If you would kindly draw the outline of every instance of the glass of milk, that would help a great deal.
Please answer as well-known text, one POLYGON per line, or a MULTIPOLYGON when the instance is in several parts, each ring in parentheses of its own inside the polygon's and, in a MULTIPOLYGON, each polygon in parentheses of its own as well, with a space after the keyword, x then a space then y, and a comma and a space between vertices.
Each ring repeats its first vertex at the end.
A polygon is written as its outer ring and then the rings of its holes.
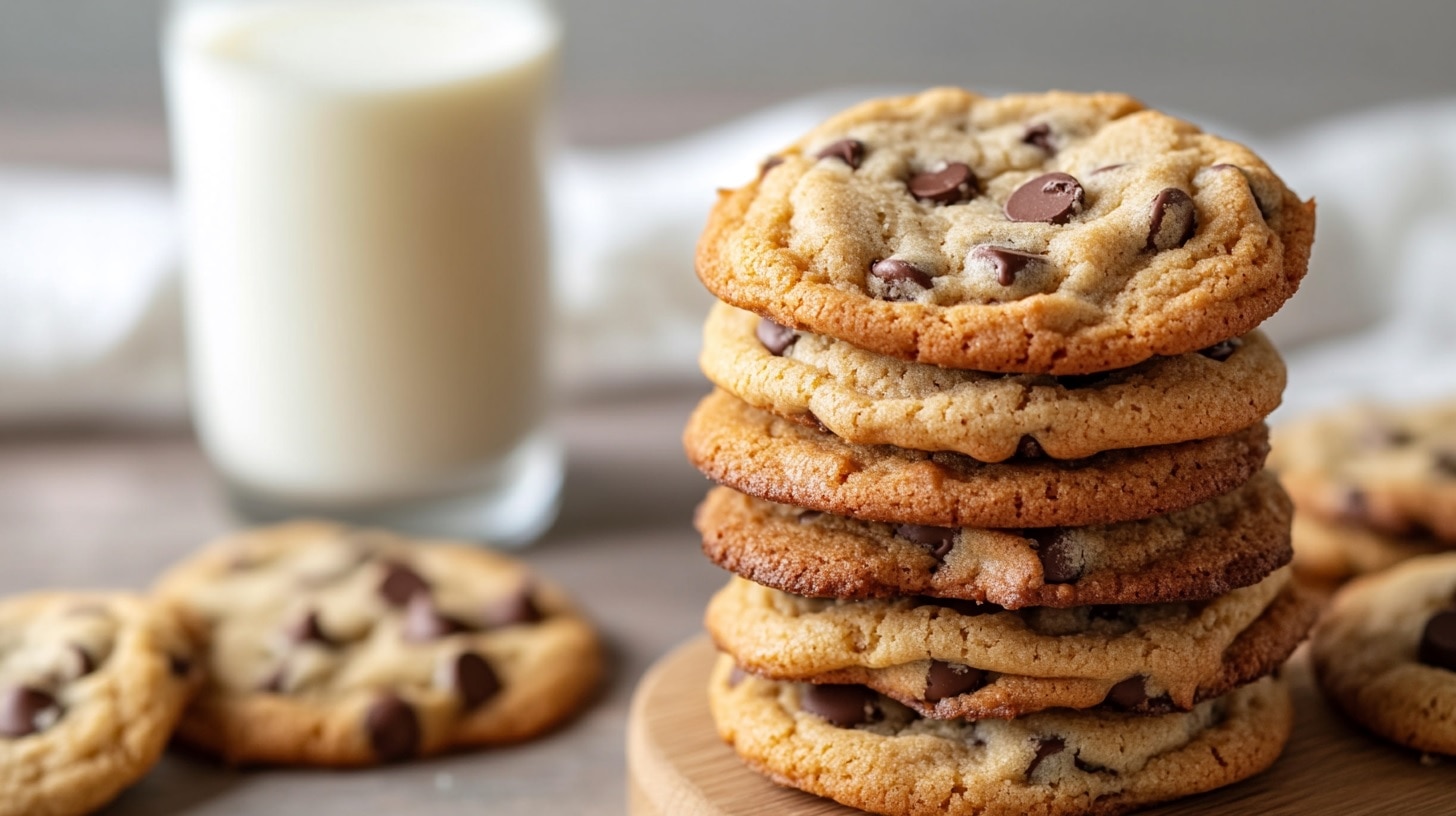
POLYGON ((194 413, 203 445, 242 513, 251 519, 316 514, 434 534, 463 535, 502 544, 524 543, 540 534, 554 517, 562 474, 561 448, 546 429, 546 322, 549 310, 548 249, 538 143, 560 31, 551 11, 538 0, 177 0, 166 24, 164 48, 175 161, 186 220, 186 305, 194 413))

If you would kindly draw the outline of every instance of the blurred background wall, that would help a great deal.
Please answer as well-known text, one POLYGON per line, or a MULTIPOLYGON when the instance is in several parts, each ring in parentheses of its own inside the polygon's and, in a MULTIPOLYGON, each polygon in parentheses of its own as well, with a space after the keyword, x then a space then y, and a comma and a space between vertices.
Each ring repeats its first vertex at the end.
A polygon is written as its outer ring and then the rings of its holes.
MULTIPOLYGON (((996 89, 1115 89, 1257 134, 1396 99, 1456 92, 1456 2, 1448 0, 1229 0, 1179 4, 1164 0, 977 0, 973 2, 884 0, 556 0, 570 30, 562 80, 562 123, 569 140, 587 146, 685 133, 776 100, 834 85, 876 83, 919 85, 950 83, 996 89)), ((160 0, 0 0, 0 159, 90 161, 159 166, 165 163, 156 43, 160 0), (112 134, 105 145, 94 144, 98 124, 112 134)))

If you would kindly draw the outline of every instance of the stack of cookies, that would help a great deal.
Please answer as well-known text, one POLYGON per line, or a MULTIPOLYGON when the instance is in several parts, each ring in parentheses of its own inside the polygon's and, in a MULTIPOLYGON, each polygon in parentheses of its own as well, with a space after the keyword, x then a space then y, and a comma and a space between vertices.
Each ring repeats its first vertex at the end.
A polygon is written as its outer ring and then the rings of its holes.
POLYGON ((719 732, 745 761, 775 781, 883 814, 1115 812, 1236 782, 1270 765, 1292 728, 1289 693, 1273 675, 1310 628, 1319 602, 1290 579, 1290 500, 1263 467, 1269 444, 1263 419, 1279 402, 1285 379, 1280 357, 1255 328, 1293 294, 1305 270, 1313 232, 1313 206, 1298 199, 1252 152, 1118 95, 1054 93, 987 99, 951 88, 863 104, 832 119, 766 163, 756 181, 720 196, 698 250, 698 276, 720 300, 706 323, 703 370, 719 388, 699 405, 684 435, 689 459, 717 482, 696 516, 708 557, 737 575, 709 604, 706 625, 722 653, 709 693, 719 732))
POLYGON ((1379 571, 1412 557, 1456 550, 1456 401, 1448 400, 1409 406, 1360 404, 1302 418, 1277 429, 1269 463, 1293 498, 1298 511, 1294 525, 1295 569, 1310 579, 1333 584, 1353 576, 1379 571))

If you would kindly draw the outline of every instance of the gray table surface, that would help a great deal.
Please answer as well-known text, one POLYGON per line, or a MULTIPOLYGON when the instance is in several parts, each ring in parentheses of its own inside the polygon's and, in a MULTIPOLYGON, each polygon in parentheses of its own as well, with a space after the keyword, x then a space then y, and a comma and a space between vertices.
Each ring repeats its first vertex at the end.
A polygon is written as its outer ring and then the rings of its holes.
MULTIPOLYGON (((625 811, 624 731, 631 692, 637 679, 656 657, 700 630, 701 609, 725 576, 702 557, 691 524, 691 510, 708 486, 684 461, 677 440, 696 393, 641 394, 567 410, 559 422, 568 445, 569 461, 562 516, 551 533, 520 556, 576 594, 606 635, 611 655, 610 678, 587 713, 541 740, 506 749, 467 753, 369 771, 227 770, 204 758, 171 752, 152 773, 103 812, 112 816, 187 814, 492 814, 619 814, 625 811)), ((145 587, 160 570, 233 524, 200 452, 184 430, 129 432, 71 429, 0 433, 0 595, 43 587, 145 587)))

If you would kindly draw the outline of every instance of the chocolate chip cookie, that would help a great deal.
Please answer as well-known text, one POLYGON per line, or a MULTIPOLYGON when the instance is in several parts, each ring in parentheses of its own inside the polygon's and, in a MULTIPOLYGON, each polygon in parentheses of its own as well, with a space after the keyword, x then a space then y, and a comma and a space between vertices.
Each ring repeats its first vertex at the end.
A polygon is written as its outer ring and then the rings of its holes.
POLYGON ((147 773, 160 756, 202 678, 195 657, 196 644, 180 612, 129 594, 93 592, 31 594, 0 601, 0 816, 63 816, 93 812, 147 773))
POLYGON ((1318 596, 1291 583, 1287 568, 1256 584, 1205 602, 1005 610, 995 606, 924 597, 861 601, 805 599, 735 578, 709 604, 705 623, 716 644, 745 669, 776 680, 866 684, 934 718, 1010 718, 1053 707, 1088 708, 1099 706, 1141 711, 1191 708, 1195 703, 1272 672, 1304 638, 1319 609, 1318 596))
POLYGON ((1292 521, 1291 540, 1294 552, 1292 561, 1296 572, 1312 581, 1327 585, 1337 584, 1352 577, 1380 571, 1411 558, 1448 551, 1451 545, 1424 534, 1398 535, 1385 534, 1358 525, 1327 521, 1306 513, 1297 513, 1292 521))
POLYGON ((522 564, 482 548, 435 542, 414 542, 378 531, 356 530, 329 523, 300 522, 247 532, 219 542, 164 575, 155 591, 191 609, 210 629, 209 682, 181 725, 180 737, 237 764, 260 763, 350 766, 403 760, 461 747, 513 742, 539 734, 579 710, 596 687, 603 666, 596 634, 560 590, 530 574, 522 564))
POLYGON ((695 515, 706 555, 717 564, 755 582, 798 595, 852 599, 921 595, 989 602, 1012 610, 1030 605, 1059 607, 1207 599, 1256 582, 1290 561, 1290 503, 1271 474, 1263 473, 1229 494, 1168 515, 1100 527, 994 530, 869 522, 759 500, 720 486, 710 493, 695 515))
POLYGON ((1300 512, 1330 522, 1364 528, 1392 537, 1430 537, 1456 546, 1456 400, 1416 406, 1359 405, 1279 426, 1272 463, 1300 512))
POLYGON ((888 446, 856 446, 825 432, 760 411, 719 390, 705 398, 690 418, 683 437, 688 458, 701 471, 718 482, 758 498, 859 519, 951 527, 1012 528, 1095 525, 1145 518, 1190 507, 1236 489, 1261 470, 1267 451, 1267 430, 1261 423, 1225 437, 1155 447, 1110 451, 1080 460, 1052 460, 1030 446, 1017 457, 1002 463, 983 463, 960 454, 922 452, 888 446))
POLYGON ((1313 202, 1303 202, 1250 150, 1115 94, 1048 93, 991 99, 944 87, 907 97, 869 101, 832 118, 774 157, 756 181, 721 194, 697 249, 699 278, 718 298, 787 326, 841 339, 882 354, 949 367, 1002 372, 1082 374, 1131 366, 1155 356, 1193 353, 1252 330, 1294 293, 1305 272, 1315 224, 1313 202))
POLYGON ((821 424, 841 439, 858 444, 883 444, 928 451, 954 451, 988 463, 1012 458, 1022 445, 1034 444, 1050 458, 1079 459, 1110 449, 1156 446, 1235 433, 1259 422, 1278 406, 1285 383, 1284 365, 1270 343, 1256 332, 1192 354, 1155 358, 1119 371, 1080 376, 1010 375, 940 368, 877 354, 829 337, 786 329, 750 313, 718 303, 707 319, 701 363, 705 375, 720 387, 756 407, 809 424, 821 424))
POLYGON ((1286 686, 1269 677, 1196 706, 1192 711, 1143 716, 1104 712, 1048 711, 1013 720, 939 720, 922 718, 894 701, 855 685, 819 686, 770 681, 735 671, 730 658, 722 657, 710 680, 709 699, 719 734, 749 764, 777 782, 873 812, 933 816, 1022 816, 1026 814, 1120 814, 1146 805, 1217 788, 1254 775, 1276 760, 1292 730, 1293 708, 1286 686))
POLYGON ((1314 633, 1310 656, 1322 691, 1349 716, 1382 737, 1418 750, 1456 756, 1456 553, 1414 558, 1381 573, 1357 578, 1338 592, 1314 633))

